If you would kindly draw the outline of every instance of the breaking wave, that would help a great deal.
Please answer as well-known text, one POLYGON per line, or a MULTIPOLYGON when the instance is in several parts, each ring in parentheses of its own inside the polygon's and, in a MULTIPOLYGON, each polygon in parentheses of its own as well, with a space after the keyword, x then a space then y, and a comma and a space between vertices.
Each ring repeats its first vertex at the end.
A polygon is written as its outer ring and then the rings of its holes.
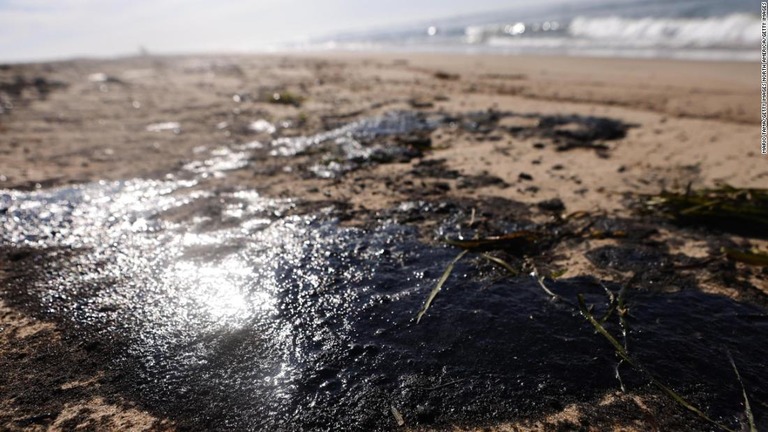
POLYGON ((722 17, 698 18, 643 18, 599 17, 575 17, 568 27, 568 33, 573 37, 642 47, 705 48, 757 48, 760 43, 760 22, 757 16, 746 14, 734 14, 722 17))

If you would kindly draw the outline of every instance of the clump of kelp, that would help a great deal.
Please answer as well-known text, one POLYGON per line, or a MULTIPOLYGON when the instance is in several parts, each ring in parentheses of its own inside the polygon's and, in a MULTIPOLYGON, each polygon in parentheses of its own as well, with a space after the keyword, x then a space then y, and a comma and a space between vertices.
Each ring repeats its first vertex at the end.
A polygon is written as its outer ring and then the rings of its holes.
POLYGON ((740 188, 724 185, 719 187, 694 191, 689 188, 684 192, 680 193, 664 191, 657 195, 646 195, 641 197, 644 210, 653 213, 660 213, 670 218, 679 225, 698 225, 747 237, 768 238, 768 189, 740 188))
MULTIPOLYGON (((641 195, 640 207, 643 213, 661 215, 670 219, 679 226, 698 226, 751 238, 768 239, 768 189, 750 188, 738 188, 727 185, 722 185, 716 188, 710 188, 694 191, 689 188, 684 192, 674 192, 664 191, 656 195, 641 195)), ((721 250, 724 256, 730 260, 756 266, 768 267, 768 254, 755 249, 742 250, 728 247, 721 250)))
MULTIPOLYGON (((554 223, 546 225, 539 229, 523 229, 503 234, 484 237, 477 235, 470 239, 445 239, 446 244, 462 249, 445 269, 415 317, 416 324, 420 322, 451 275, 457 263, 470 254, 476 254, 513 277, 526 273, 533 277, 544 293, 553 300, 569 306, 586 320, 613 348, 619 360, 614 370, 622 391, 626 390, 620 371, 622 365, 629 365, 679 406, 718 429, 730 432, 737 431, 712 418, 702 409, 675 391, 629 352, 627 338, 629 327, 630 306, 626 299, 627 290, 641 279, 636 272, 615 292, 602 283, 607 299, 607 307, 601 315, 596 314, 594 305, 588 305, 583 294, 577 294, 575 302, 558 294, 547 287, 546 278, 555 279, 563 275, 567 270, 541 271, 533 259, 557 242, 573 238, 589 239, 624 238, 628 234, 621 230, 600 230, 589 213, 577 212, 564 217, 557 217, 554 223), (605 325, 613 320, 618 326, 620 336, 613 335, 605 325), (586 221, 577 225, 573 221, 586 221)), ((723 227, 737 227, 734 218, 743 224, 752 223, 750 233, 763 233, 768 226, 768 195, 765 190, 726 188, 681 194, 663 193, 654 197, 646 197, 646 209, 657 209, 679 221, 695 221, 706 226, 723 227)), ((758 431, 743 379, 730 352, 726 352, 743 397, 745 424, 740 430, 758 431)), ((756 265, 766 265, 768 256, 759 252, 723 249, 723 254, 729 259, 756 265)))
MULTIPOLYGON (((281 105, 287 105, 299 108, 305 102, 305 97, 286 89, 262 88, 254 99, 259 102, 281 105)), ((251 94, 247 92, 234 94, 233 99, 237 102, 241 102, 252 99, 251 94)))

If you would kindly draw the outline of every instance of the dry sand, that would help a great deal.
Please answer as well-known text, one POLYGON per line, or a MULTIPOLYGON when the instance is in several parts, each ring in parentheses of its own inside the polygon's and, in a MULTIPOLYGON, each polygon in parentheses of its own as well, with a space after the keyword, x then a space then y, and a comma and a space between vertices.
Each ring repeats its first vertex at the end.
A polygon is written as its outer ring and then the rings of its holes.
MULTIPOLYGON (((350 224, 360 212, 374 212, 415 197, 501 197, 532 204, 551 198, 561 198, 568 211, 628 213, 622 196, 627 193, 656 193, 663 189, 712 186, 722 182, 745 188, 768 185, 768 161, 759 152, 758 64, 736 63, 468 55, 318 53, 264 56, 154 57, 3 66, 0 70, 0 93, 5 112, 0 115, 0 188, 37 188, 109 179, 160 178, 198 157, 201 150, 269 138, 247 128, 253 120, 292 121, 294 134, 315 133, 342 122, 401 109, 453 112, 490 111, 607 117, 632 125, 624 139, 603 142, 607 150, 576 149, 560 152, 539 137, 493 132, 481 139, 460 129, 436 131, 431 138, 433 150, 413 162, 377 165, 333 180, 311 178, 283 170, 282 163, 231 172, 221 183, 257 189, 263 195, 349 202, 350 224), (441 169, 457 171, 460 177, 414 179, 411 173, 420 162, 444 159, 441 169), (288 91, 305 99, 300 107, 264 102, 272 93, 288 91), (149 124, 179 121, 180 133, 147 131, 149 124), (496 177, 503 182, 477 182, 471 187, 458 187, 461 181, 496 177)), ((71 429, 75 426, 129 430, 166 429, 173 425, 120 398, 119 392, 96 375, 78 374, 73 360, 87 355, 75 341, 62 340, 56 327, 4 306, 0 311, 0 374, 6 389, 0 391, 0 429, 71 429), (66 357, 60 376, 39 378, 26 358, 54 355, 66 357), (36 414, 33 401, 21 402, 29 385, 52 393, 36 414)), ((600 406, 614 406, 614 411, 589 411, 571 405, 556 416, 500 426, 492 430, 545 430, 588 417, 593 430, 652 430, 675 422, 655 397, 607 396, 600 406), (633 411, 634 420, 614 424, 611 413, 633 411)), ((570 275, 597 271, 576 251, 569 251, 562 260, 570 275)), ((705 246, 684 239, 675 246, 693 256, 706 254, 705 246)), ((738 297, 745 294, 714 282, 704 288, 738 297)), ((502 119, 503 126, 533 127, 521 118, 502 119)), ((768 290, 763 277, 746 269, 758 290, 768 290)))

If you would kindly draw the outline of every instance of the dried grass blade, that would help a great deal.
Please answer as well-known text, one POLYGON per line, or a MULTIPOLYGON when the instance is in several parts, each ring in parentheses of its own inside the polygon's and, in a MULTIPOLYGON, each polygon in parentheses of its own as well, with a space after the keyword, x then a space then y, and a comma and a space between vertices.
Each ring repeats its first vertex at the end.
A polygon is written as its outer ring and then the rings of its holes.
POLYGON ((578 294, 578 299, 579 309, 582 315, 591 323, 598 333, 605 337, 613 346, 617 354, 629 364, 648 376, 652 383, 684 408, 690 411, 709 423, 716 426, 721 429, 730 432, 737 432, 712 419, 703 412, 694 406, 673 390, 662 383, 643 367, 639 364, 630 358, 627 352, 624 348, 604 327, 589 311, 586 305, 582 294, 578 294))
POLYGON ((486 253, 481 254, 481 256, 486 259, 502 267, 508 271, 514 276, 518 276, 520 272, 516 270, 507 262, 499 258, 486 253))
POLYGON ((394 405, 390 405, 390 410, 397 424, 397 425, 401 427, 405 425, 405 421, 401 413, 397 409, 394 405))
POLYGON ((730 352, 728 352, 728 356, 731 364, 736 375, 742 390, 743 400, 744 398, 745 413, 749 426, 749 432, 756 432, 758 431, 750 404, 748 396, 742 378, 733 358, 730 352))
POLYGON ((418 313, 416 319, 416 323, 418 324, 423 316, 426 312, 430 306, 436 296, 440 290, 451 274, 456 263, 468 253, 468 250, 464 250, 456 256, 448 265, 435 286, 431 291, 426 300, 424 304, 418 313))
POLYGON ((728 259, 746 264, 758 266, 768 266, 768 254, 759 252, 747 251, 746 252, 730 248, 724 248, 723 251, 728 259))

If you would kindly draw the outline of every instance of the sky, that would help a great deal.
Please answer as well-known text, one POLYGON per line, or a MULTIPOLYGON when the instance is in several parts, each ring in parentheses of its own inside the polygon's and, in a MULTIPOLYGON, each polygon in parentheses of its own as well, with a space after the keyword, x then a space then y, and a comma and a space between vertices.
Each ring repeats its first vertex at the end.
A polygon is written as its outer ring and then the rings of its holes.
POLYGON ((137 54, 142 46, 151 53, 235 52, 264 50, 283 42, 296 42, 347 31, 356 31, 440 18, 505 9, 527 3, 523 0, 278 0, 239 1, 226 0, 0 0, 0 62, 59 59, 80 56, 113 56, 137 54))

